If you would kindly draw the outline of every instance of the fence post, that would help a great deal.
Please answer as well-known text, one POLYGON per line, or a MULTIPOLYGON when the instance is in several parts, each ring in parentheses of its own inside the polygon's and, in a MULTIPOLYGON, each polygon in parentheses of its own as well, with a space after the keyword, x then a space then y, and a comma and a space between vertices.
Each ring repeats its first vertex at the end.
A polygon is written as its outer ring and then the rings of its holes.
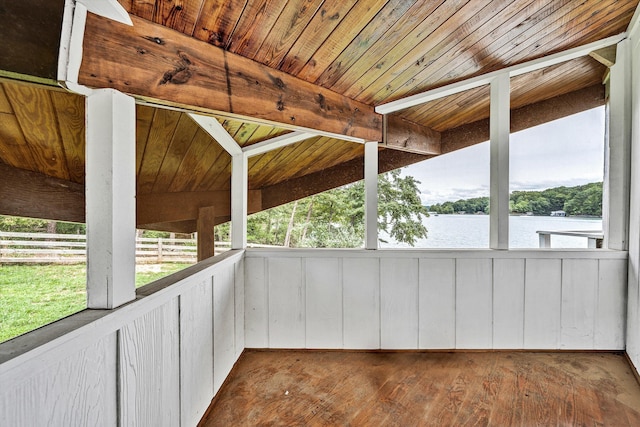
POLYGON ((162 237, 159 237, 158 240, 158 254, 157 259, 158 263, 162 263, 163 261, 163 244, 162 237))

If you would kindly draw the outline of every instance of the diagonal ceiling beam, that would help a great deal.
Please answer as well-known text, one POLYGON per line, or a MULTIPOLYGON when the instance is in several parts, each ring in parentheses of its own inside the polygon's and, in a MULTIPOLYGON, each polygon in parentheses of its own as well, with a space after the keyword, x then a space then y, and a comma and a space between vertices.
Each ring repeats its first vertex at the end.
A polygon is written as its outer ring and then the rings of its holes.
POLYGON ((316 136, 315 134, 307 132, 295 131, 290 133, 256 143, 241 149, 249 157, 265 153, 272 150, 296 143, 316 136))
POLYGON ((242 154, 242 149, 238 144, 218 120, 213 117, 200 115, 189 113, 189 116, 206 132, 216 141, 232 156, 242 154))
POLYGON ((381 114, 388 114, 458 93, 481 86, 487 85, 496 77, 506 72, 512 77, 571 60, 580 57, 588 55, 592 51, 604 48, 616 44, 625 38, 627 34, 624 33, 561 52, 505 68, 469 79, 447 85, 421 93, 377 106, 374 110, 381 114))
POLYGON ((327 132, 337 138, 361 142, 382 140, 382 117, 369 105, 358 102, 337 93, 190 37, 160 25, 132 16, 133 27, 120 24, 105 18, 89 14, 86 21, 82 62, 77 83, 90 87, 109 87, 137 97, 161 104, 228 117, 252 117, 261 121, 294 130, 327 132))

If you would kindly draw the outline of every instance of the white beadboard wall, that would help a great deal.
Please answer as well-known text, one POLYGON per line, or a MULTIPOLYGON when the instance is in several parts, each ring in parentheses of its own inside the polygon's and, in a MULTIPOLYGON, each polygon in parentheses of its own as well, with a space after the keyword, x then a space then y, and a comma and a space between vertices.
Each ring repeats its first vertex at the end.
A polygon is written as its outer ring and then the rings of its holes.
POLYGON ((390 349, 509 349, 624 350, 625 342, 627 252, 600 250, 499 251, 483 250, 458 251, 354 250, 282 250, 248 249, 245 254, 245 344, 247 348, 390 349))
POLYGON ((54 425, 59 426, 195 426, 200 419, 244 348, 244 264, 242 251, 234 251, 207 261, 140 289, 136 301, 103 315, 95 315, 96 311, 86 311, 16 339, 0 345, 0 426, 54 425), (56 338, 47 335, 64 323, 73 324, 88 315, 96 317, 56 338), (23 346, 34 347, 27 351, 21 350, 23 346))

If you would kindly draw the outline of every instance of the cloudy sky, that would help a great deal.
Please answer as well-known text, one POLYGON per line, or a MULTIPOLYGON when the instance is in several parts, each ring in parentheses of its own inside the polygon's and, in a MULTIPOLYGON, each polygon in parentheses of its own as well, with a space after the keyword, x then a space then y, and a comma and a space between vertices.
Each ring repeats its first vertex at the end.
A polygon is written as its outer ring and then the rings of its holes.
MULTIPOLYGON (((604 134, 604 106, 516 133, 511 135, 510 148, 510 190, 540 190, 563 185, 568 186, 578 185, 603 180, 604 134)), ((403 169, 403 175, 411 175, 421 182, 420 187, 423 203, 427 205, 442 202, 489 195, 489 144, 486 142, 427 160, 403 169)))

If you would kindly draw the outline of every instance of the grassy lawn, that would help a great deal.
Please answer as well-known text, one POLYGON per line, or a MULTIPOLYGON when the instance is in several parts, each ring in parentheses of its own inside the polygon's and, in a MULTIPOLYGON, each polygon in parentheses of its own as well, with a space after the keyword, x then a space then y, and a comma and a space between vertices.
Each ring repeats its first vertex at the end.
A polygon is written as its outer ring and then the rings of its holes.
MULTIPOLYGON (((0 265, 0 342, 4 341, 82 310, 86 307, 86 267, 83 263, 76 265, 0 265)), ((184 268, 191 264, 164 264, 160 265, 138 265, 136 276, 136 288, 184 268)))

